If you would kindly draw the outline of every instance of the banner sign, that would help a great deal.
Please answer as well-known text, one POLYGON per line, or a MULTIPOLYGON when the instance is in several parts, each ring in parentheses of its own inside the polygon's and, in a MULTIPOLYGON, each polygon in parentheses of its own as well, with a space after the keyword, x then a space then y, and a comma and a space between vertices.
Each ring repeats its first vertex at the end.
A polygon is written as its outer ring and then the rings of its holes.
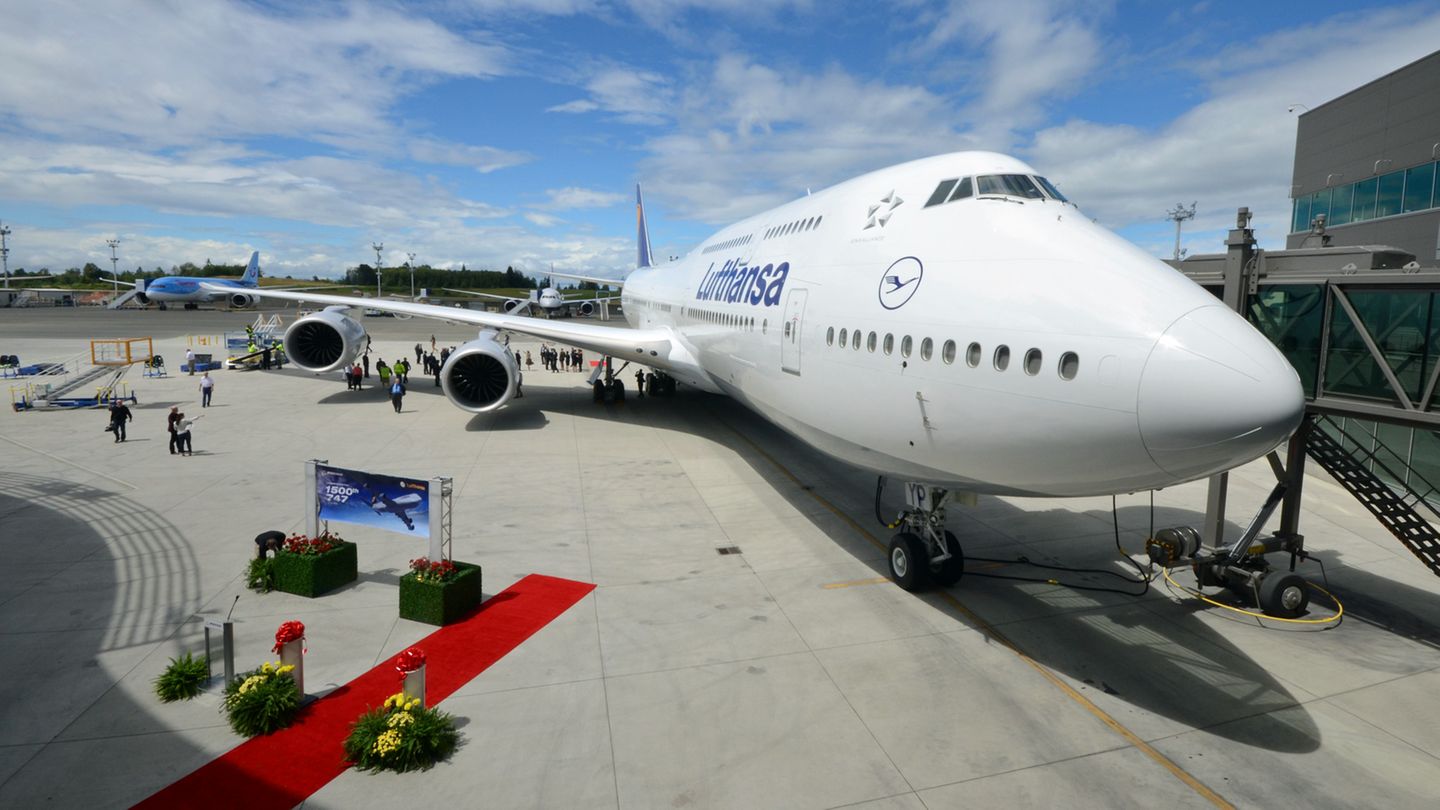
POLYGON ((414 536, 426 537, 430 536, 429 517, 429 482, 332 467, 316 464, 316 489, 320 520, 343 522, 368 526, 414 536))

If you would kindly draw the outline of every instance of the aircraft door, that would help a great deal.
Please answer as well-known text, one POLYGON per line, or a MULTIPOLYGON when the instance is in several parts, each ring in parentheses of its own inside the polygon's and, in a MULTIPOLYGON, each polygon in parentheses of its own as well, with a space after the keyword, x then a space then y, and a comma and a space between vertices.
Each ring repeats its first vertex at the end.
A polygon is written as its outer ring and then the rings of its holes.
POLYGON ((807 293, 806 289, 791 289, 787 294, 784 313, 784 320, 781 326, 781 365, 782 371, 799 376, 801 372, 801 334, 807 293))

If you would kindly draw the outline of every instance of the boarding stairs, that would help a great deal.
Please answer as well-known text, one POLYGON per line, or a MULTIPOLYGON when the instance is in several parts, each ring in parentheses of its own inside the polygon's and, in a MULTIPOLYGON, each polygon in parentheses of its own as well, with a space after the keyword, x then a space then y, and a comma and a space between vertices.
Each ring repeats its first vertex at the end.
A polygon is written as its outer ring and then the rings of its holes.
POLYGON ((22 308, 30 306, 38 300, 38 295, 32 290, 27 289, 20 292, 9 305, 15 308, 22 308))
POLYGON ((128 290, 116 297, 106 305, 107 309, 113 310, 122 308, 133 301, 138 304, 137 296, 142 292, 139 287, 128 290))
POLYGON ((1440 513, 1430 499, 1440 491, 1370 433, 1362 430, 1360 436, 1353 435, 1328 415, 1313 415, 1305 450, 1307 455, 1333 476, 1338 483, 1353 495, 1408 549, 1438 576, 1440 576, 1440 530, 1416 509, 1421 508, 1440 519, 1440 513), (1387 454, 1391 457, 1389 463, 1381 456, 1387 454), (1388 483, 1377 472, 1389 479, 1388 483))

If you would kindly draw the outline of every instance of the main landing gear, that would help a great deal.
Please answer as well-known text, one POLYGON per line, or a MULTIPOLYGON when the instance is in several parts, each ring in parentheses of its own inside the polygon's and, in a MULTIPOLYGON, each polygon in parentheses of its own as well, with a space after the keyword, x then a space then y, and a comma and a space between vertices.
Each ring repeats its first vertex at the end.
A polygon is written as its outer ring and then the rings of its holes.
MULTIPOLYGON (((896 521, 885 525, 901 530, 890 539, 888 556, 891 579, 906 591, 919 591, 931 586, 949 587, 959 581, 964 571, 964 557, 957 537, 945 528, 945 508, 952 495, 948 490, 923 484, 906 482, 906 506, 896 521)), ((879 497, 884 485, 883 476, 877 483, 876 503, 878 516, 879 497)))

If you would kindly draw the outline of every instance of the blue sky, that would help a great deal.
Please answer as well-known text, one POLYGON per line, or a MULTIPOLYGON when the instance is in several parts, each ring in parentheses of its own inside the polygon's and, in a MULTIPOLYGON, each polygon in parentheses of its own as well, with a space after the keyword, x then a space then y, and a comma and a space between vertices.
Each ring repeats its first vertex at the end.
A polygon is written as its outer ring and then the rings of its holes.
POLYGON ((633 185, 643 183, 656 255, 682 254, 717 226, 866 171, 926 155, 977 147, 1016 154, 1053 180, 1085 212, 1158 256, 1171 254, 1174 230, 1164 213, 1178 203, 1199 202, 1182 244, 1191 252, 1216 252, 1238 206, 1250 206, 1263 247, 1284 247, 1296 120, 1290 104, 1313 107, 1432 52, 1440 41, 1440 9, 1433 4, 1081 2, 822 2, 806 0, 442 0, 415 3, 52 0, 9 9, 0 32, 0 221, 12 228, 10 267, 62 269, 92 261, 108 267, 107 239, 120 238, 121 268, 242 261, 256 249, 269 274, 332 277, 374 257, 371 242, 385 243, 385 262, 480 268, 558 269, 620 277, 633 262, 633 185))

